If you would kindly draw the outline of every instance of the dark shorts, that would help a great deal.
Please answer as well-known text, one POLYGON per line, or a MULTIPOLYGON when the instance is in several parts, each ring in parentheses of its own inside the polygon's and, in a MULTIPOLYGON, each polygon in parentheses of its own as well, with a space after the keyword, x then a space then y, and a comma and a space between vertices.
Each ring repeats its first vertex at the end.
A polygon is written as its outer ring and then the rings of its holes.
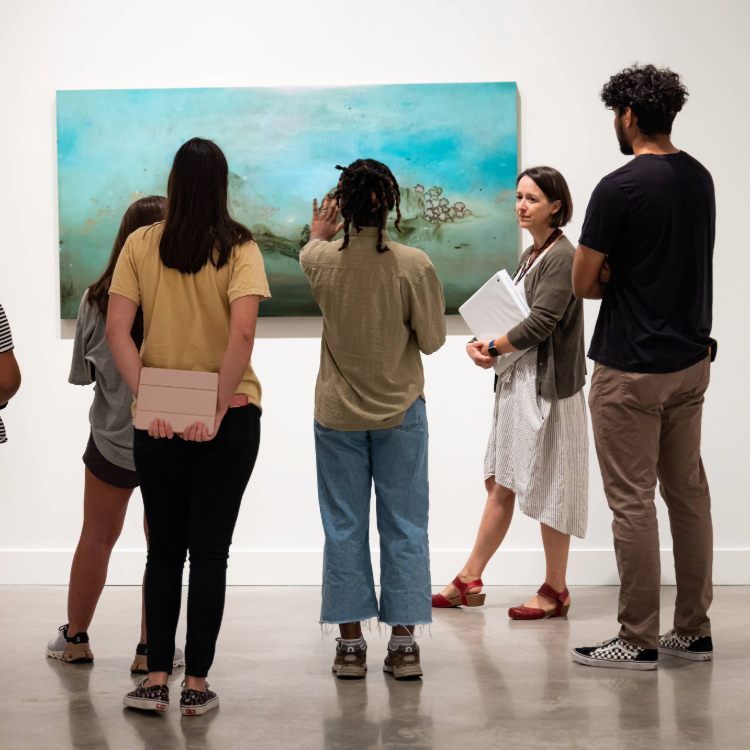
POLYGON ((117 488, 128 489, 133 489, 139 486, 139 481, 136 472, 116 465, 105 458, 101 453, 94 442, 93 435, 90 436, 83 458, 84 464, 97 479, 117 488))

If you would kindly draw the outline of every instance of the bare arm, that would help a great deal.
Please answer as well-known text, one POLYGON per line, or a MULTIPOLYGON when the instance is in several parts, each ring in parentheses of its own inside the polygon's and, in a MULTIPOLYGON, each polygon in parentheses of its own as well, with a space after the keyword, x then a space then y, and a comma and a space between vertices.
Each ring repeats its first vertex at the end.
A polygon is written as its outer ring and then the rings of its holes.
POLYGON ((235 393, 246 371, 251 358, 254 345, 260 297, 253 295, 238 298, 231 305, 231 316, 229 340, 220 371, 217 411, 226 412, 231 398, 235 393))
POLYGON ((220 370, 216 415, 214 432, 209 434, 204 423, 197 422, 187 428, 183 434, 183 439, 203 442, 213 439, 218 432, 220 424, 227 412, 231 398, 235 393, 247 369, 253 351, 260 297, 256 295, 242 296, 231 303, 231 315, 229 339, 220 370))
POLYGON ((609 266, 606 255, 583 245, 578 245, 573 265, 572 278, 573 294, 580 299, 601 299, 609 281, 609 266))
POLYGON ((5 404, 16 394, 20 387, 21 383, 21 374, 13 350, 0 354, 0 406, 5 404))
POLYGON ((131 336, 131 331, 138 307, 135 302, 124 296, 112 293, 109 299, 106 328, 105 334, 114 360, 121 375, 128 385, 133 394, 137 399, 141 368, 143 367, 138 350, 131 336))

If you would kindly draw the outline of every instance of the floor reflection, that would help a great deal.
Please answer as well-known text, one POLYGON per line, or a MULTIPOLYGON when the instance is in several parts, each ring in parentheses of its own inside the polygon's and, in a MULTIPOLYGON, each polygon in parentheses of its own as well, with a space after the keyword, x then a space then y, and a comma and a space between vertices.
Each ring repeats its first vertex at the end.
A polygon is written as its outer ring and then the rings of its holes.
POLYGON ((412 748, 416 750, 427 750, 433 747, 433 721, 431 716, 423 712, 421 705, 422 680, 410 681, 398 681, 386 674, 382 675, 388 691, 388 703, 387 714, 380 722, 381 741, 384 749, 412 748))
POLYGON ((591 723, 592 733, 596 735, 601 731, 596 721, 597 710, 606 712, 606 721, 602 723, 607 732, 606 738, 609 747, 621 750, 630 750, 643 740, 654 744, 649 746, 662 747, 662 734, 659 687, 659 670, 643 671, 607 668, 594 668, 573 664, 576 679, 592 683, 593 692, 588 693, 596 702, 591 723))
POLYGON ((185 741, 185 750, 218 750, 215 745, 211 743, 208 736, 211 724, 220 716, 221 710, 221 706, 205 715, 197 717, 181 717, 180 722, 180 728, 185 741))
POLYGON ((380 736, 380 724, 368 715, 367 682, 371 677, 358 680, 343 680, 332 676, 337 698, 337 711, 335 715, 324 717, 322 727, 324 738, 324 747, 328 750, 348 750, 353 747, 362 750, 376 747, 380 736))
POLYGON ((703 747, 714 747, 714 712, 711 695, 713 683, 713 662, 695 662, 674 657, 661 656, 659 670, 665 678, 669 680, 672 688, 674 717, 678 736, 683 747, 692 747, 698 737, 703 747), (700 711, 696 711, 696 705, 702 707, 700 711))
MULTIPOLYGON (((456 640, 464 646, 464 660, 471 665, 474 675, 474 683, 477 689, 477 713, 481 712, 482 726, 485 730, 501 730, 517 717, 512 692, 507 683, 499 666, 499 657, 493 656, 488 648, 488 640, 491 645, 494 641, 486 632, 487 622, 485 613, 481 611, 470 612, 459 609, 444 612, 439 622, 456 640)), ((476 722, 478 717, 474 716, 471 721, 476 722)))
POLYGON ((110 746, 96 710, 91 700, 90 687, 90 679, 94 667, 93 663, 81 664, 67 664, 47 658, 47 665, 56 675, 68 695, 68 720, 71 744, 72 748, 95 748, 103 750, 109 750, 110 746))

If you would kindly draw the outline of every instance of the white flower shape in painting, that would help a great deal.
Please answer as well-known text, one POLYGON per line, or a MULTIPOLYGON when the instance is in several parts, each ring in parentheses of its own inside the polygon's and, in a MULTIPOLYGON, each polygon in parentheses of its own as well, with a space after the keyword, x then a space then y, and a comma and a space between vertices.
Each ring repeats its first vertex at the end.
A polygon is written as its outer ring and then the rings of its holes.
POLYGON ((464 202, 458 201, 451 206, 450 200, 444 197, 441 197, 444 191, 441 187, 436 185, 425 191, 424 185, 418 184, 413 189, 424 196, 424 207, 422 217, 429 222, 433 224, 446 223, 451 223, 455 221, 471 215, 464 202))

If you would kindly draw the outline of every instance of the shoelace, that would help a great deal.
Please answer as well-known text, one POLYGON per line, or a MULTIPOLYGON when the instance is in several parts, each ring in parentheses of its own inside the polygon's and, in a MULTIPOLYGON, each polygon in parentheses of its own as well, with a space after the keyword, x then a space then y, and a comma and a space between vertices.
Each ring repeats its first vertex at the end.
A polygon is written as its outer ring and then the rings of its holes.
POLYGON ((605 647, 613 643, 618 640, 618 636, 614 637, 604 641, 597 644, 597 648, 605 647))

